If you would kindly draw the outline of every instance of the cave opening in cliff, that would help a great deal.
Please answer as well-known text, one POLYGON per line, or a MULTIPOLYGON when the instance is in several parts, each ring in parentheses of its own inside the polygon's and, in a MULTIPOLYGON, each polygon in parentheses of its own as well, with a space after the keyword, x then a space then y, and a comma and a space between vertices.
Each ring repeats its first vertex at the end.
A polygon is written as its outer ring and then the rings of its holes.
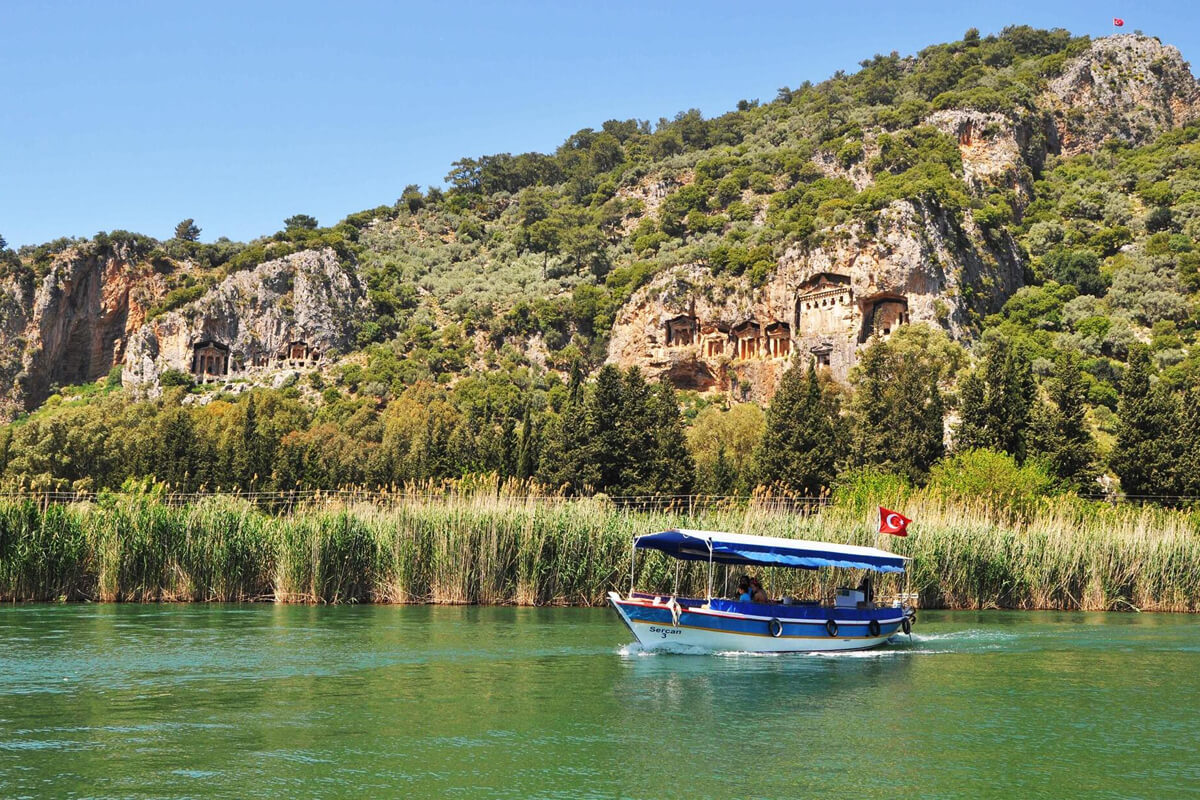
POLYGON ((193 346, 192 374, 203 379, 210 377, 220 377, 228 374, 230 350, 227 346, 215 341, 205 340, 197 343, 193 346))
POLYGON ((900 326, 909 323, 908 302, 906 296, 895 294, 881 294, 863 299, 862 327, 859 336, 859 343, 866 343, 872 336, 877 335, 886 339, 900 326))
POLYGON ((681 315, 666 321, 666 343, 668 347, 679 347, 690 346, 695 343, 698 324, 695 316, 681 315))

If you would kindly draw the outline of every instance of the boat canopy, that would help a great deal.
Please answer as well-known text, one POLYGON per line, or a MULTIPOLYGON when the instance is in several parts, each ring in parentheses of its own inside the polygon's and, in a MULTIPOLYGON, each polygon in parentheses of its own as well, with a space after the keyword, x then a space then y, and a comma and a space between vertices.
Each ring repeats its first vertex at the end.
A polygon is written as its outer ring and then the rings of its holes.
POLYGON ((681 529, 669 530, 635 537, 634 548, 658 550, 678 559, 728 564, 752 564, 808 569, 835 567, 870 570, 885 573, 902 573, 909 558, 875 548, 831 543, 730 533, 681 529))

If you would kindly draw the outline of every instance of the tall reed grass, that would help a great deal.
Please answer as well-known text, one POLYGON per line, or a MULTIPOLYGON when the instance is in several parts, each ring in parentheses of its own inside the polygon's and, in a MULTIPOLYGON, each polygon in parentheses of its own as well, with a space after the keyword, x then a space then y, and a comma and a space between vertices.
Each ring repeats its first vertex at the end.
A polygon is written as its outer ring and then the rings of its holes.
MULTIPOLYGON (((529 496, 528 488, 475 482, 426 493, 389 495, 373 501, 334 499, 272 514, 236 497, 212 497, 176 507, 150 495, 119 495, 68 505, 40 504, 31 499, 0 500, 0 600, 352 602, 524 604, 600 604, 607 590, 630 586, 630 542, 633 535, 670 527, 687 527, 875 545, 877 505, 897 508, 915 520, 909 538, 885 537, 884 545, 913 558, 908 587, 925 607, 1193 611, 1200 609, 1200 515, 1151 507, 1114 507, 1062 496, 1014 506, 999 498, 962 498, 900 487, 839 494, 831 505, 813 513, 779 497, 641 511, 600 498, 575 500, 529 496)), ((656 553, 638 553, 633 581, 642 589, 697 594, 706 592, 706 565, 680 565, 656 553)), ((857 577, 837 571, 761 570, 771 593, 807 596, 826 594, 857 577)), ((726 572, 717 568, 714 590, 725 591, 726 572)), ((883 590, 907 588, 894 581, 883 590)))

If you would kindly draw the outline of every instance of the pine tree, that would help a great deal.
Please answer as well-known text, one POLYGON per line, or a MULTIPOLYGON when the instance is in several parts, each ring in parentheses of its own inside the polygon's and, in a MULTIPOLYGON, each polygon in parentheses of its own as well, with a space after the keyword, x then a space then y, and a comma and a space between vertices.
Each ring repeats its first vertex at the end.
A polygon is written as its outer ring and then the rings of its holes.
POLYGON ((1121 481, 1122 491, 1131 496, 1169 495, 1175 493, 1174 474, 1177 461, 1182 454, 1178 433, 1180 417, 1172 397, 1162 383, 1152 386, 1150 378, 1150 355, 1147 347, 1139 345, 1130 349, 1128 365, 1122 381, 1118 411, 1117 441, 1111 456, 1110 465, 1121 481))
POLYGON ((831 485, 836 475, 836 465, 839 453, 837 427, 832 404, 823 394, 813 365, 803 374, 797 360, 785 374, 768 408, 764 434, 756 454, 759 484, 774 485, 815 497, 831 485))
POLYGON ((189 218, 184 220, 177 224, 174 231, 174 238, 184 241, 194 242, 198 240, 202 231, 195 223, 193 219, 189 218))

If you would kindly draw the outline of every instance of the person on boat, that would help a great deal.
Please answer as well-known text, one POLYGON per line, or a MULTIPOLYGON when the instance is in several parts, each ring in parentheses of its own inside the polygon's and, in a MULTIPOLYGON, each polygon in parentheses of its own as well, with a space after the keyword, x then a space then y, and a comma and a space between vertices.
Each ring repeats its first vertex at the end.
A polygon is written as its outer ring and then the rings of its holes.
POLYGON ((857 588, 857 590, 863 593, 863 598, 866 603, 872 603, 874 599, 872 582, 869 575, 865 574, 857 588))
POLYGON ((751 602, 764 604, 769 602, 766 594, 758 578, 756 577, 750 577, 751 593, 751 602))
POLYGON ((739 579, 738 586, 737 600, 740 602, 751 602, 751 585, 750 578, 744 575, 739 579))

